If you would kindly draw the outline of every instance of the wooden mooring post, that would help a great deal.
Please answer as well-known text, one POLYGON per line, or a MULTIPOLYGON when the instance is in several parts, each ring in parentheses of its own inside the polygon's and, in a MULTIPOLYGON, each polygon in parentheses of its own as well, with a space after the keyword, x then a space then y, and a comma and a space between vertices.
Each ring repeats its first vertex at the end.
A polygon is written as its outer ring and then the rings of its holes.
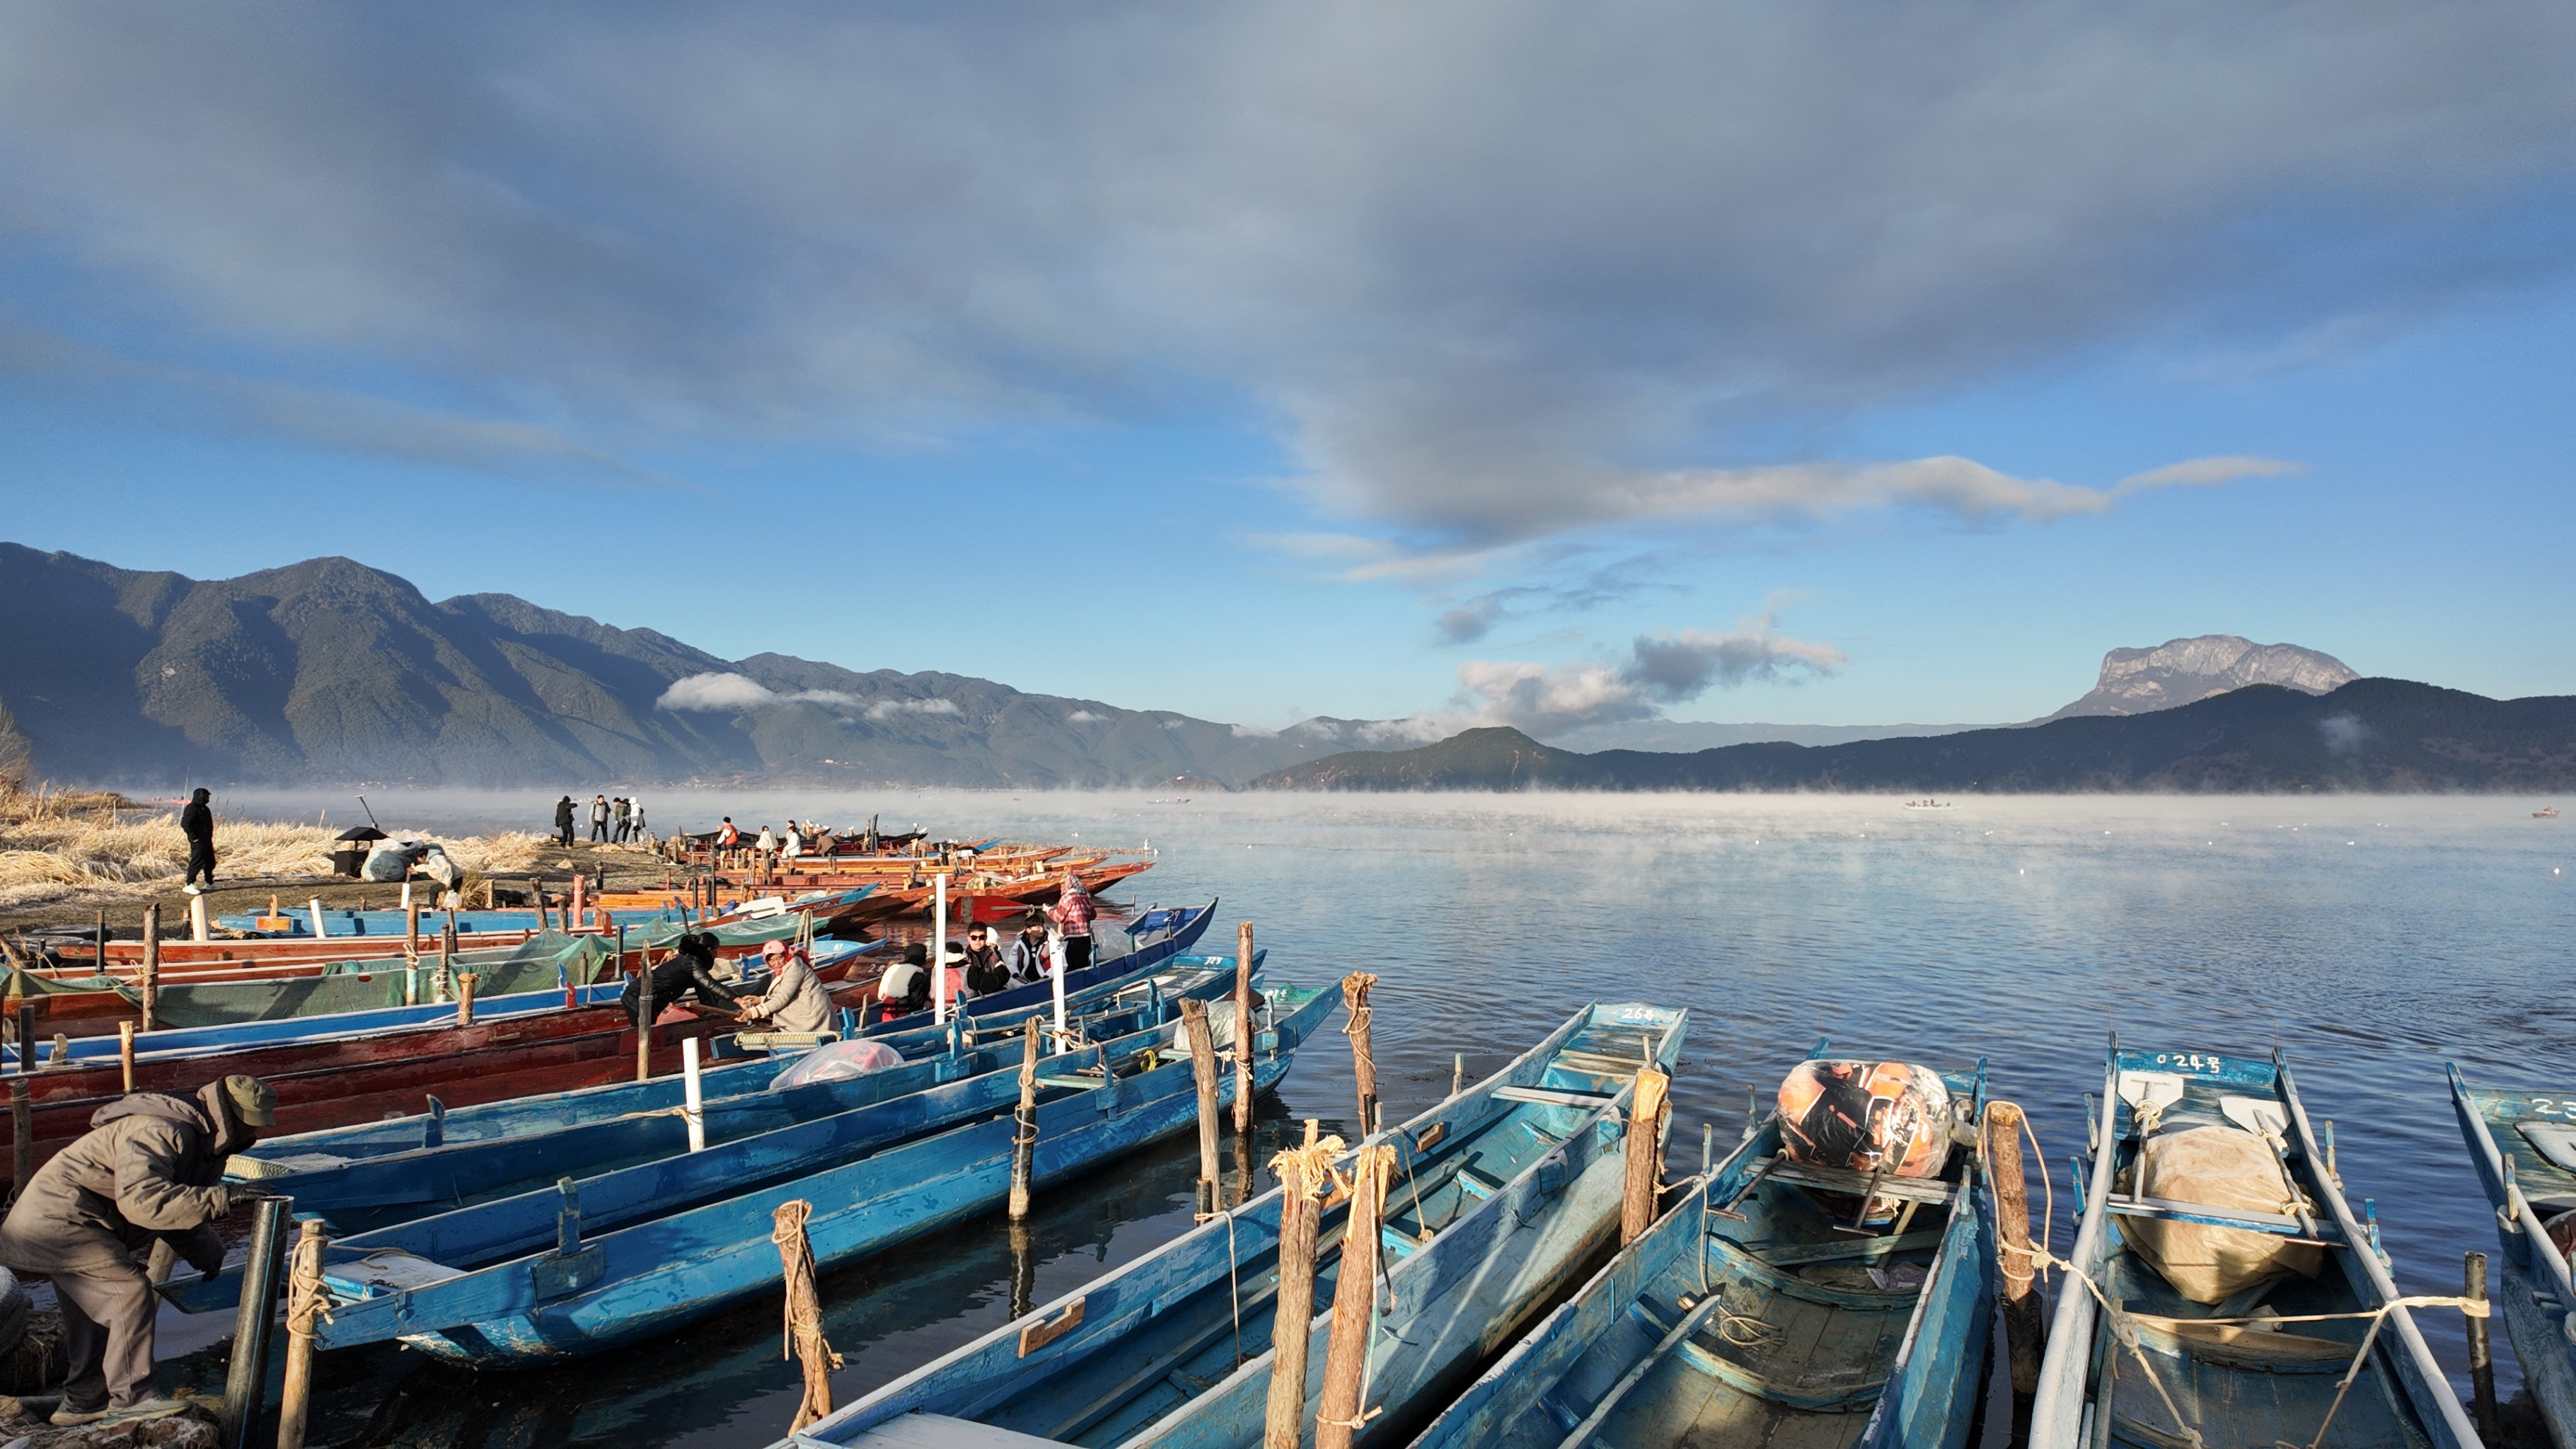
POLYGON ((1367 1361, 1375 1328, 1384 1195, 1396 1154, 1393 1146, 1362 1146, 1353 1168, 1353 1186, 1331 1314, 1326 1363, 1314 1434, 1314 1449, 1349 1449, 1368 1412, 1363 1397, 1367 1361))
POLYGON ((135 1023, 122 1021, 118 1023, 119 1033, 119 1058, 122 1076, 122 1091, 129 1094, 134 1091, 135 1023))
POLYGON ((843 1366, 842 1356, 832 1351, 823 1333, 815 1265, 805 1225, 813 1206, 809 1200, 797 1199, 782 1203, 774 1212, 773 1240, 780 1252, 785 1287, 783 1357, 794 1357, 800 1362, 804 1393, 789 1431, 794 1435, 833 1412, 830 1374, 843 1366))
POLYGON ((1624 1248, 1650 1229, 1657 1215, 1662 1173, 1662 1142, 1669 1109, 1669 1075, 1651 1066, 1640 1069, 1634 1080, 1630 1112, 1623 1148, 1623 1192, 1620 1242, 1624 1248))
MULTIPOLYGON (((157 994, 160 959, 161 911, 156 901, 146 907, 143 914, 142 963, 140 985, 140 1007, 141 1029, 148 1032, 154 1029, 157 1011, 157 994)), ((130 1080, 126 1090, 132 1090, 130 1080)))
MULTIPOLYGON (((460 1026, 470 1026, 474 1024, 474 1009, 475 993, 479 978, 476 973, 466 973, 456 978, 458 990, 458 1008, 456 1024, 460 1026)), ((444 966, 445 953, 441 952, 444 966)))
POLYGON ((272 1317, 277 1294, 279 1260, 290 1218, 291 1201, 273 1196, 256 1202, 228 1365, 224 1400, 219 1415, 221 1449, 247 1449, 264 1399, 272 1317))
POLYGON ((1219 1116, 1217 1070, 1205 1003, 1193 998, 1180 1003, 1184 1032, 1192 1060, 1197 1095, 1200 1168, 1197 1211, 1202 1218, 1216 1211, 1219 1190, 1218 1121, 1219 1116))
POLYGON ((1987 1106, 1983 1128, 1986 1168, 1998 1215, 1997 1263, 2003 1284, 2002 1303, 2016 1430, 2024 1434, 2038 1383, 2046 1329, 2041 1299, 2035 1284, 2037 1263, 2031 1241, 2025 1166, 2021 1148, 2024 1112, 2015 1102, 1995 1101, 1987 1106))
MULTIPOLYGON (((2488 1318, 2472 1312, 2465 1318, 2472 1387, 2472 1410, 2478 1435, 2484 1443, 2499 1443, 2499 1428, 2488 1318)), ((2484 1252, 2470 1251, 2464 1255, 2464 1298, 2480 1304, 2488 1303, 2488 1261, 2484 1252)))
POLYGON ((1235 1017, 1234 1042, 1236 1096, 1233 1105, 1233 1129, 1238 1135, 1250 1133, 1254 1111, 1253 1062, 1258 1033, 1252 1014, 1252 980, 1254 953, 1254 924, 1246 920, 1239 925, 1236 975, 1233 996, 1235 1017))
POLYGON ((1014 1224, 1024 1223, 1031 1209, 1034 1151, 1038 1138, 1036 1102, 1037 1076, 1044 1019, 1034 1013, 1026 1019, 1023 1041, 1023 1056, 1018 1076, 1019 1096, 1013 1117, 1014 1125, 1012 1162, 1008 1204, 1009 1217, 1014 1224))
POLYGON ((1319 1123, 1309 1118, 1303 1145, 1280 1153, 1272 1163, 1283 1184, 1274 1337, 1274 1362, 1266 1405, 1264 1449, 1299 1449, 1303 1428, 1314 1295, 1315 1256, 1321 1192, 1328 1179, 1330 1164, 1342 1145, 1338 1138, 1318 1140, 1319 1123))
POLYGON ((304 1449, 311 1393, 316 1320, 326 1306, 322 1275, 325 1242, 323 1222, 310 1219, 303 1222, 290 1259, 289 1292, 286 1322, 289 1336, 280 1406, 278 1449, 304 1449))
MULTIPOLYGON (((638 1001, 636 1064, 636 1080, 641 1083, 651 1078, 651 1050, 657 1007, 654 998, 649 946, 639 959, 636 982, 638 1001)), ((621 960, 623 948, 623 927, 621 927, 621 960)))
POLYGON ((23 1193, 33 1170, 32 1106, 29 1074, 33 1071, 32 1044, 23 1033, 20 1038, 20 1072, 10 1079, 10 1099, 12 1127, 12 1204, 23 1193))
POLYGON ((1358 1129, 1363 1139, 1377 1129, 1378 1101, 1372 1042, 1372 1009, 1369 1004, 1369 994, 1379 977, 1368 973, 1352 973, 1341 980, 1346 1010, 1345 1033, 1351 1040, 1359 1112, 1358 1129))

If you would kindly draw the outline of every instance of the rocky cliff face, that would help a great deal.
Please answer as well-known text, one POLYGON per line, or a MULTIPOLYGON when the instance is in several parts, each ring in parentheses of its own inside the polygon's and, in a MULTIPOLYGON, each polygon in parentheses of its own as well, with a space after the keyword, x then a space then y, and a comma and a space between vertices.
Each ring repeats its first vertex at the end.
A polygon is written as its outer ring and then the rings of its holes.
POLYGON ((2289 644, 2260 645, 2234 635, 2211 635, 2171 641, 2151 649, 2117 648, 2106 655, 2094 690, 2047 718, 2140 714, 2187 705, 2251 684, 2272 684, 2312 695, 2324 695, 2360 677, 2358 673, 2330 655, 2289 644))

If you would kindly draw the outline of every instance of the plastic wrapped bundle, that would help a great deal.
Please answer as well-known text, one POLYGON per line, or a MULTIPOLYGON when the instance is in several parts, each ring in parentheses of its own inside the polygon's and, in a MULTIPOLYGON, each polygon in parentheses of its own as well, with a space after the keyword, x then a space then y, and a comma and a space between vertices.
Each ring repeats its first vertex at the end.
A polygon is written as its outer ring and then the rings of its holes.
POLYGON ((772 1079, 771 1088, 781 1089, 814 1083, 849 1080, 902 1065, 904 1058, 897 1050, 881 1041, 862 1039, 824 1045, 805 1055, 772 1079))
MULTIPOLYGON (((2236 1127, 2212 1125, 2159 1133, 2143 1142, 2136 1165, 2122 1176, 2124 1188, 2133 1180, 2146 1197, 2209 1207, 2285 1215, 2314 1208, 2302 1198, 2295 1201, 2272 1150, 2260 1136, 2236 1127)), ((2259 1282, 2295 1273, 2314 1278, 2323 1266, 2322 1249, 2261 1231, 2138 1217, 2121 1221, 2120 1232, 2139 1256, 2147 1260, 2183 1298, 2214 1305, 2259 1282)))
POLYGON ((1951 1145, 1952 1098, 1940 1074, 1928 1067, 1909 1063, 1819 1059, 1803 1062, 1786 1077, 1777 1096, 1784 1144, 1792 1159, 1820 1166, 1919 1178, 1936 1177, 1946 1165, 1951 1145))

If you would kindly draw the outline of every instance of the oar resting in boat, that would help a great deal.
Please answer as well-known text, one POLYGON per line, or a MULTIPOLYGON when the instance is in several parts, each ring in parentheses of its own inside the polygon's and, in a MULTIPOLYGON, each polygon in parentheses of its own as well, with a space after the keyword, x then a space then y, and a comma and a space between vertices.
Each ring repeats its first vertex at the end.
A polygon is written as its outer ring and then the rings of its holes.
POLYGON ((2113 1043, 2078 1237, 2064 1264, 2031 1424, 2031 1449, 2175 1448, 2270 1449, 2275 1445, 2476 1449, 2477 1437, 2411 1316, 2410 1307, 2465 1307, 2461 1298, 2401 1296, 2392 1279, 2375 1218, 2357 1219, 2322 1156, 2287 1067, 2280 1061, 2203 1052, 2123 1050, 2113 1043))

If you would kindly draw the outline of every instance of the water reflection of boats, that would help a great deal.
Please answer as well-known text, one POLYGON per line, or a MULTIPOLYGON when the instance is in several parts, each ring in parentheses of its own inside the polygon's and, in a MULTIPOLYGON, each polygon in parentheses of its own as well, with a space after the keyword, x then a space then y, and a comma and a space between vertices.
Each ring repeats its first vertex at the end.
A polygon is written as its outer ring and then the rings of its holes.
POLYGON ((1903 808, 1912 809, 1937 809, 1954 808, 1953 802, 1944 802, 1929 798, 1905 801, 1903 808))
POLYGON ((2542 819, 2553 819, 2558 817, 2559 813, 2558 809, 2552 805, 2537 811, 2532 812, 2533 818, 2542 819))

